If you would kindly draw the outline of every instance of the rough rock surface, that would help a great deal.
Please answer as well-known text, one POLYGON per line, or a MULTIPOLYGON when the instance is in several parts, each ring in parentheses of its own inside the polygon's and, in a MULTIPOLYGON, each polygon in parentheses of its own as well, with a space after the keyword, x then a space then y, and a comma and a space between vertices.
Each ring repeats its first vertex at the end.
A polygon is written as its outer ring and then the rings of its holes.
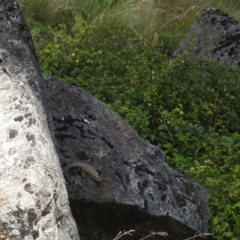
POLYGON ((46 116, 42 102, 43 79, 34 53, 32 41, 16 2, 12 0, 1 0, 0 5, 0 122, 0 216, 0 239, 21 239, 26 240, 39 239, 43 240, 56 239, 79 239, 76 225, 72 217, 69 206, 66 187, 61 170, 58 157, 49 130, 46 116))
POLYGON ((165 161, 164 153, 158 148, 142 140, 133 128, 126 123, 118 114, 107 108, 105 104, 97 100, 89 94, 65 83, 60 82, 45 74, 46 90, 46 98, 49 104, 54 122, 52 131, 55 135, 56 145, 60 155, 61 163, 63 167, 72 162, 83 161, 91 164, 100 172, 103 180, 101 183, 94 182, 87 174, 78 169, 69 170, 69 178, 72 182, 68 183, 68 190, 73 213, 78 225, 81 239, 112 239, 121 230, 135 229, 136 233, 129 239, 140 239, 148 234, 149 230, 164 231, 169 234, 169 238, 163 239, 184 239, 192 236, 197 232, 206 232, 209 218, 207 198, 206 192, 202 186, 170 168, 165 161))
POLYGON ((178 47, 173 54, 173 57, 175 57, 179 54, 184 51, 193 49, 194 53, 214 59, 218 61, 226 61, 232 64, 240 65, 240 23, 218 9, 209 7, 204 10, 202 15, 198 18, 191 28, 189 32, 185 38, 181 41, 178 47))

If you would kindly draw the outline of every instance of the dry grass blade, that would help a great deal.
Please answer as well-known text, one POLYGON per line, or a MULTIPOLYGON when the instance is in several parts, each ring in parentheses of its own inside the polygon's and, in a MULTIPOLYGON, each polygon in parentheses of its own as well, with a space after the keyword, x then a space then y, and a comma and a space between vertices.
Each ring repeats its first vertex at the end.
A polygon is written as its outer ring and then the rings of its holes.
POLYGON ((152 231, 151 230, 149 235, 145 237, 140 239, 141 240, 146 239, 153 236, 157 235, 160 236, 164 236, 165 237, 169 235, 165 232, 156 232, 156 233, 152 231))
POLYGON ((131 235, 132 237, 132 234, 130 233, 135 232, 135 230, 131 230, 133 229, 130 230, 126 232, 124 231, 122 234, 121 230, 118 234, 113 240, 117 240, 124 236, 125 235, 131 235))
POLYGON ((185 239, 186 240, 191 240, 196 238, 197 237, 209 236, 213 236, 211 234, 207 233, 199 233, 201 234, 196 234, 192 237, 185 239))

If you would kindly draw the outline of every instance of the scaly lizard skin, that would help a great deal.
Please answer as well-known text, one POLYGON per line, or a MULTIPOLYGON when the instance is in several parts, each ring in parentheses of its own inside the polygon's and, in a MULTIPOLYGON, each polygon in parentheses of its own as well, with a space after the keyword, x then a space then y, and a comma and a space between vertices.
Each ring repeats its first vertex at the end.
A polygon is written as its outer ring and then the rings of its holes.
POLYGON ((101 182, 102 181, 99 175, 99 174, 95 168, 91 165, 87 163, 83 162, 74 162, 70 164, 65 168, 64 167, 64 172, 66 177, 69 182, 70 182, 68 178, 68 175, 67 174, 69 169, 76 167, 79 167, 84 171, 89 174, 91 178, 97 182, 101 182))

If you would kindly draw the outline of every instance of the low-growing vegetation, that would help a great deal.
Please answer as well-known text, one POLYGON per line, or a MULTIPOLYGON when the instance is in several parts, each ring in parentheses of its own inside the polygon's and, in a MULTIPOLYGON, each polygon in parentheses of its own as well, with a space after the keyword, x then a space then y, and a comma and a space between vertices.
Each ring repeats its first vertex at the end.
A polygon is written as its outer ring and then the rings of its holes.
MULTIPOLYGON (((223 64, 219 64, 204 58, 197 58, 190 53, 185 53, 174 59, 170 57, 181 39, 186 33, 203 8, 210 3, 237 18, 240 7, 238 1, 195 1, 194 5, 191 1, 150 1, 92 0, 87 2, 79 0, 61 2, 54 11, 46 11, 47 18, 33 10, 27 0, 19 0, 26 16, 41 65, 43 71, 89 92, 120 114, 133 126, 144 139, 158 146, 166 152, 168 163, 177 170, 195 179, 207 188, 209 196, 209 205, 212 217, 209 231, 217 240, 228 239, 236 240, 240 238, 240 123, 240 67, 223 64)), ((46 4, 54 1, 41 1, 46 4)))

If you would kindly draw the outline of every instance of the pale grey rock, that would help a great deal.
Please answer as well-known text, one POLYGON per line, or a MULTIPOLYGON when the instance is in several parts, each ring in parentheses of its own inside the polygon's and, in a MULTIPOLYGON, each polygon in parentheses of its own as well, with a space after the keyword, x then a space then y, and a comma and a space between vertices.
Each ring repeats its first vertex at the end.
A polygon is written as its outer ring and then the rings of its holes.
POLYGON ((71 181, 68 185, 68 190, 73 214, 78 225, 81 238, 89 240, 98 239, 112 239, 120 231, 132 229, 136 230, 132 239, 140 239, 148 234, 149 230, 164 231, 168 233, 169 237, 163 239, 184 239, 192 236, 197 232, 207 232, 208 221, 210 217, 206 191, 201 185, 170 168, 165 161, 165 155, 162 150, 146 142, 138 136, 137 132, 116 113, 108 108, 105 104, 99 101, 89 94, 74 87, 45 75, 46 89, 46 99, 49 105, 53 120, 52 130, 63 168, 72 162, 83 161, 93 165, 101 174, 103 181, 99 183, 94 182, 87 174, 77 169, 70 170, 68 176, 71 181))
POLYGON ((240 65, 240 22, 232 18, 225 13, 218 9, 210 7, 207 7, 193 25, 185 38, 181 41, 179 45, 172 55, 175 57, 184 51, 192 51, 197 55, 204 56, 216 60, 220 62, 224 61, 231 64, 240 65))
POLYGON ((79 239, 75 223, 72 217, 68 202, 68 198, 65 183, 59 163, 59 160, 49 131, 47 119, 42 102, 42 98, 43 82, 41 73, 35 56, 31 39, 19 9, 15 1, 11 0, 4 0, 0 2, 0 110, 0 210, 0 233, 1 239, 17 239, 30 240, 34 239, 49 240, 63 239, 61 240, 79 239))

